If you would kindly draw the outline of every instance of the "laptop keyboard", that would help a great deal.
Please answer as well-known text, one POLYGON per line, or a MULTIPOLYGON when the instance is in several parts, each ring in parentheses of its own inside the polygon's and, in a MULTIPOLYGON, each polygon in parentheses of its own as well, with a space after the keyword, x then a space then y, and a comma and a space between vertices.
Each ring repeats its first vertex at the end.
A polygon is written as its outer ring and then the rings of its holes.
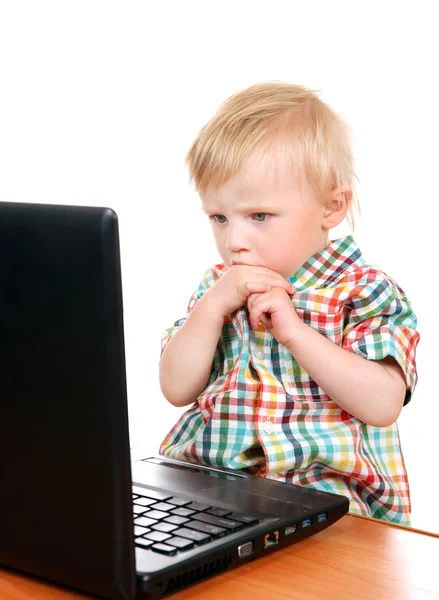
POLYGON ((173 555, 227 535, 259 522, 257 517, 213 506, 212 504, 195 502, 164 493, 137 486, 133 486, 134 533, 136 546, 147 549, 167 555, 173 555))

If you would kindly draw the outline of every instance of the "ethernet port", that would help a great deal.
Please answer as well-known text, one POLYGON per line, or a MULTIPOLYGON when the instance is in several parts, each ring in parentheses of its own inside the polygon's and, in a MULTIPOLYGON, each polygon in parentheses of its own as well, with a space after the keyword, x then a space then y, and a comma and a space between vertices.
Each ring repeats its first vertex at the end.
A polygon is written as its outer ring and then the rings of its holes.
POLYGON ((264 540, 264 549, 267 549, 276 545, 279 543, 279 531, 274 531, 269 534, 265 535, 264 540))

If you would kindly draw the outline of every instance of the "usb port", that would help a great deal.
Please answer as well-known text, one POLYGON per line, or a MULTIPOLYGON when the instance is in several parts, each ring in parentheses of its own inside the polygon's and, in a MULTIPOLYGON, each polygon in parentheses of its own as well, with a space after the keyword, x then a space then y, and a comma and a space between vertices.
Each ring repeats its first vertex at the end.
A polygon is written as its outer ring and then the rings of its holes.
POLYGON ((327 520, 327 514, 325 513, 320 513, 317 518, 318 523, 321 523, 327 520))
POLYGON ((311 527, 311 519, 306 519, 302 521, 302 526, 303 530, 305 528, 311 527))
POLYGON ((295 533, 297 529, 297 525, 295 523, 294 525, 286 526, 285 529, 285 536, 287 536, 291 535, 295 533))
POLYGON ((267 549, 276 545, 279 543, 279 532, 277 531, 272 532, 272 533, 265 535, 264 540, 264 549, 267 549))

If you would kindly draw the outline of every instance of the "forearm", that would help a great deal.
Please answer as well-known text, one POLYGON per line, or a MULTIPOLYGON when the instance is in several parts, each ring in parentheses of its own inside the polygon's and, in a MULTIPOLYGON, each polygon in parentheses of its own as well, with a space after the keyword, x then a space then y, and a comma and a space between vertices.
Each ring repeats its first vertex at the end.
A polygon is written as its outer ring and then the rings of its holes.
POLYGON ((184 406, 194 402, 207 385, 210 376, 213 358, 224 321, 223 316, 216 311, 205 294, 198 302, 180 330, 176 332, 163 351, 160 361, 159 371, 161 388, 164 395, 169 402, 175 406, 184 406))
POLYGON ((298 320, 296 331, 288 347, 293 356, 301 366, 310 376, 336 404, 365 423, 376 426, 387 426, 393 423, 398 416, 404 399, 405 387, 402 381, 392 376, 379 361, 368 360, 338 346, 316 331, 302 321, 298 320))

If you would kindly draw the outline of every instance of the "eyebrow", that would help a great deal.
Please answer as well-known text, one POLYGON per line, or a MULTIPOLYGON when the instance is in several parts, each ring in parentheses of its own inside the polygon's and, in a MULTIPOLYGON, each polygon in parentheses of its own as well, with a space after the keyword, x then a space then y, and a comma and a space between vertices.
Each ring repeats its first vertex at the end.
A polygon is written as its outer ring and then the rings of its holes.
MULTIPOLYGON (((279 210, 279 207, 265 205, 259 206, 255 206, 254 204, 250 204, 239 208, 237 212, 241 214, 250 213, 270 213, 279 210)), ((221 210, 215 210, 215 207, 203 207, 202 209, 206 214, 210 213, 215 214, 221 214, 221 210)))

